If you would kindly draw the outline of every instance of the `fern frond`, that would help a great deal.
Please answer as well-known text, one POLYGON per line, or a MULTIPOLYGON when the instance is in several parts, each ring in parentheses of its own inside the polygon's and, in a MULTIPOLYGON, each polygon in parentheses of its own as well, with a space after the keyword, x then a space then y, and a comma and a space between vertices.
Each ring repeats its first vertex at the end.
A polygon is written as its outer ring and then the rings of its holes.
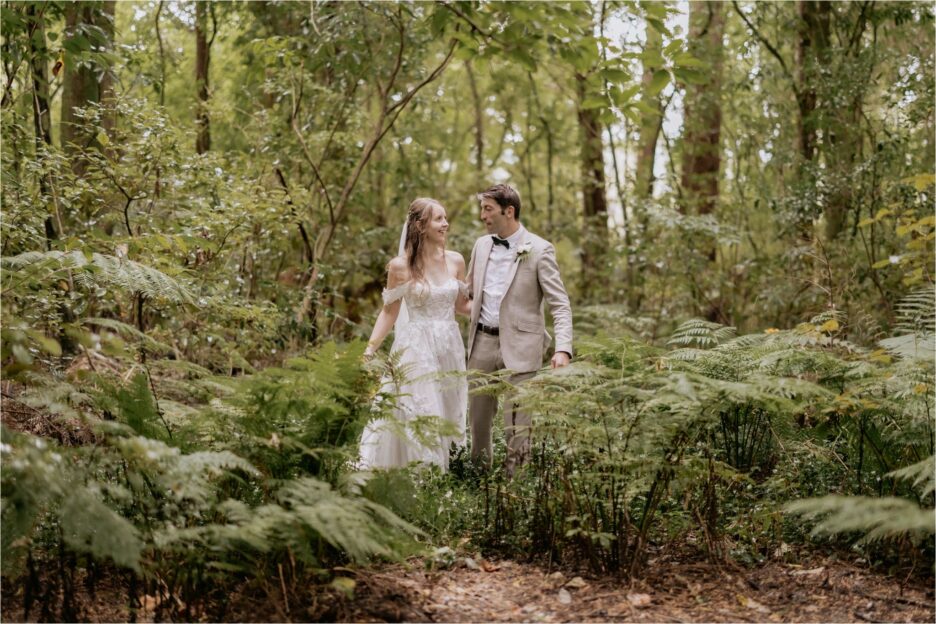
POLYGON ((906 480, 912 480, 912 486, 917 487, 923 485, 921 493, 924 497, 936 490, 936 455, 932 455, 926 459, 901 469, 895 470, 886 475, 894 478, 906 480))
POLYGON ((827 496, 796 501, 785 506, 786 511, 812 519, 822 518, 812 531, 812 535, 857 532, 865 534, 861 542, 873 542, 906 536, 921 539, 936 530, 936 509, 922 509, 912 501, 896 497, 877 498, 857 496, 827 496))
POLYGON ((897 320, 896 331, 902 333, 909 333, 932 334, 936 333, 936 287, 931 285, 925 288, 912 292, 902 298, 896 306, 897 320))
POLYGON ((129 336, 138 341, 149 350, 155 354, 160 355, 173 352, 171 347, 154 339, 133 326, 115 319, 97 318, 84 318, 83 323, 89 325, 93 325, 109 329, 123 336, 129 336))
POLYGON ((134 525, 105 504, 100 497, 100 493, 89 487, 79 487, 70 490, 62 504, 59 513, 64 540, 71 548, 79 552, 86 552, 98 559, 110 558, 118 565, 140 572, 140 559, 143 548, 143 543, 134 525))
POLYGON ((69 252, 56 251, 36 252, 27 252, 16 256, 0 258, 0 267, 14 271, 31 270, 38 278, 43 271, 47 272, 45 278, 57 277, 62 272, 72 270, 75 281, 84 286, 116 287, 128 292, 139 292, 151 298, 175 302, 193 303, 193 299, 188 290, 175 279, 158 270, 128 259, 96 253, 88 255, 77 250, 69 252))
POLYGON ((906 359, 916 359, 932 362, 936 353, 936 287, 932 285, 911 293, 901 299, 897 306, 897 316, 898 320, 895 330, 898 335, 878 341, 878 344, 899 357, 906 359))
POLYGON ((672 337, 667 341, 668 345, 690 346, 695 345, 701 348, 711 348, 734 337, 736 328, 723 325, 701 319, 690 319, 679 326, 675 331, 672 337))

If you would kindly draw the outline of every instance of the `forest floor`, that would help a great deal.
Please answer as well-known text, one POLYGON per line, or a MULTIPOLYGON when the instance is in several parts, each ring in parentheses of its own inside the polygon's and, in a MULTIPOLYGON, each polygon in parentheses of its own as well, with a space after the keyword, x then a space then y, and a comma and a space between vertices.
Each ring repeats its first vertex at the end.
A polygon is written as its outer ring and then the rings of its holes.
POLYGON ((611 578, 591 578, 510 561, 477 561, 454 569, 428 572, 416 566, 387 566, 358 575, 354 601, 342 599, 342 606, 330 614, 347 621, 515 622, 580 622, 587 621, 642 622, 722 621, 745 622, 817 621, 828 622, 933 622, 936 614, 932 579, 904 582, 842 561, 815 560, 808 566, 773 563, 748 570, 715 565, 706 561, 667 560, 651 562, 646 571, 630 583, 611 578))
MULTIPOLYGON (((211 621, 526 622, 697 622, 936 622, 936 598, 931 560, 892 575, 840 557, 797 553, 797 564, 775 561, 749 568, 731 564, 717 564, 693 551, 655 554, 633 580, 590 576, 578 570, 548 568, 536 564, 461 556, 450 569, 429 569, 422 558, 403 563, 339 569, 335 572, 350 579, 343 592, 331 585, 293 583, 288 586, 281 577, 247 583, 201 597, 200 605, 191 611, 176 600, 173 619, 211 621)), ((74 618, 62 618, 61 595, 45 596, 45 614, 37 596, 26 618, 23 609, 23 583, 3 580, 0 622, 73 619, 100 622, 151 622, 167 618, 166 609, 155 596, 141 595, 133 614, 128 607, 127 574, 106 573, 91 585, 80 573, 75 579, 74 618)), ((64 444, 81 443, 91 433, 86 428, 52 419, 14 401, 3 401, 3 424, 55 439, 64 444)), ((38 570, 38 587, 57 587, 55 566, 38 570)), ((0 385, 6 398, 10 398, 7 385, 0 385)))
MULTIPOLYGON (((651 560, 644 573, 630 583, 609 577, 595 578, 513 561, 462 558, 454 568, 427 571, 422 560, 340 571, 355 580, 353 593, 346 594, 329 586, 290 588, 286 601, 275 578, 263 589, 253 584, 208 600, 207 608, 200 616, 193 613, 190 619, 237 621, 474 622, 730 622, 934 622, 935 615, 933 579, 926 573, 905 578, 889 576, 846 561, 816 558, 807 565, 772 563, 749 569, 716 565, 704 560, 651 560)), ((155 598, 143 595, 140 608, 133 617, 127 610, 126 592, 105 583, 94 596, 76 596, 82 620, 156 622, 155 598)), ((8 586, 4 587, 2 622, 23 621, 21 593, 8 586)), ((30 620, 40 615, 35 608, 30 620)))

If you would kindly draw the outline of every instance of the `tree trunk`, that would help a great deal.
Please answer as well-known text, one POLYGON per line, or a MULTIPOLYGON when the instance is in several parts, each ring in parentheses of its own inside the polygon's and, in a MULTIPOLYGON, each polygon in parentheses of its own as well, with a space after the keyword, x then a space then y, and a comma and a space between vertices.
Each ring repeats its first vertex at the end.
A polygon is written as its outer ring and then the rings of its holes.
POLYGON ((198 102, 196 112, 196 125, 197 129, 196 152, 202 154, 210 150, 210 122, 208 112, 209 87, 210 43, 207 36, 208 16, 210 8, 208 1, 196 1, 195 35, 196 39, 196 55, 195 74, 198 102))
MULTIPOLYGON (((60 138, 63 151, 71 157, 72 171, 81 176, 86 165, 83 159, 73 157, 82 149, 91 145, 95 137, 81 117, 76 114, 75 108, 84 108, 92 104, 105 104, 101 124, 106 131, 114 129, 113 94, 113 80, 108 68, 86 64, 79 65, 76 57, 66 51, 62 98, 60 138)), ((89 27, 100 29, 106 40, 104 45, 108 50, 113 46, 115 1, 101 2, 76 2, 67 4, 65 9, 66 31, 65 36, 70 38, 80 35, 80 31, 89 27)))
MULTIPOLYGON (((51 118, 49 101, 48 56, 43 16, 44 10, 38 12, 36 3, 30 3, 26 12, 30 28, 29 44, 30 48, 30 63, 32 83, 32 104, 35 135, 36 160, 43 160, 43 154, 51 145, 51 118)), ((62 227, 61 218, 56 209, 48 172, 39 176, 40 194, 51 205, 44 223, 47 248, 51 250, 53 240, 60 238, 62 227)))
POLYGON ((605 263, 609 241, 603 145, 602 136, 602 124, 599 118, 599 109, 591 108, 586 109, 582 105, 587 98, 589 91, 586 77, 577 74, 576 79, 578 94, 578 118, 580 133, 580 159, 583 202, 582 271, 582 293, 586 299, 596 300, 601 281, 601 274, 605 263))
POLYGON ((828 53, 830 42, 830 2, 811 0, 805 0, 797 3, 801 23, 799 44, 797 48, 797 80, 799 84, 798 109, 799 107, 798 129, 799 147, 802 158, 807 162, 812 162, 816 156, 817 134, 817 120, 816 116, 817 96, 815 87, 820 67, 828 62, 828 53))
MULTIPOLYGON (((634 219, 632 227, 638 229, 633 237, 637 245, 629 259, 627 275, 628 283, 628 304, 631 310, 639 310, 644 296, 643 287, 644 281, 643 274, 638 264, 639 258, 643 256, 647 241, 648 218, 646 208, 646 201, 652 198, 655 179, 654 173, 656 150, 663 124, 663 106, 659 93, 652 93, 649 88, 656 68, 648 63, 644 63, 642 78, 642 89, 641 100, 654 110, 655 114, 643 113, 640 118, 636 168, 635 175, 635 197, 636 201, 632 202, 634 219)), ((646 43, 646 51, 662 53, 663 38, 661 33, 648 22, 645 27, 646 43)))
MULTIPOLYGON (((102 68, 101 78, 99 84, 100 101, 104 107, 102 122, 102 127, 109 134, 116 128, 115 96, 113 74, 108 68, 102 68)), ((105 0, 102 4, 99 23, 100 28, 104 31, 108 53, 114 51, 115 36, 116 0, 105 0)))
POLYGON ((485 179, 484 147, 483 128, 483 105, 477 87, 473 71, 469 61, 465 61, 465 66, 473 101, 474 109, 475 146, 476 168, 479 181, 485 179))
MULTIPOLYGON (((683 190, 682 210, 687 214, 706 215, 715 213, 719 190, 718 179, 720 169, 721 79, 725 17, 724 6, 720 1, 690 2, 689 32, 690 54, 709 63, 706 83, 686 85, 684 113, 684 125, 681 186, 683 190)), ((706 318, 713 321, 728 322, 723 306, 723 298, 720 294, 710 295, 711 287, 702 280, 712 272, 703 266, 689 268, 694 300, 706 318)), ((717 243, 709 235, 699 240, 690 242, 691 247, 704 258, 703 263, 713 264, 717 255, 717 243)))
MULTIPOLYGON (((721 79, 724 26, 724 6, 721 2, 706 1, 690 3, 690 21, 689 32, 690 50, 693 55, 709 63, 708 80, 705 84, 686 85, 682 166, 682 182, 687 212, 701 215, 710 214, 715 211, 718 194, 718 178, 720 167, 721 93, 721 79)), ((714 246, 710 251, 710 258, 714 259, 714 246)))
POLYGON ((41 12, 37 12, 36 4, 29 4, 27 11, 28 20, 33 24, 30 39, 30 53, 33 88, 33 113, 35 132, 35 139, 37 151, 52 143, 51 134, 51 118, 49 100, 48 56, 44 24, 44 18, 41 12))
MULTIPOLYGON (((828 172, 830 176, 829 195, 824 207, 825 237, 827 241, 834 241, 847 227, 849 212, 854 208, 854 198, 852 178, 856 164, 859 160, 862 143, 861 123, 864 89, 860 81, 843 102, 824 101, 819 104, 823 109, 823 147, 828 172)), ((853 33, 851 43, 841 46, 840 58, 836 59, 840 67, 838 71, 840 75, 854 67, 851 56, 858 57, 861 49, 861 38, 868 22, 863 8, 853 24, 847 21, 848 32, 853 33)), ((827 29, 831 31, 831 21, 838 12, 841 19, 841 7, 834 7, 830 1, 818 2, 818 14, 827 29)), ((852 6, 844 6, 844 12, 851 12, 852 6)), ((819 56, 816 61, 821 62, 823 58, 819 56)))
MULTIPOLYGON (((638 158, 636 166, 636 198, 641 199, 649 199, 653 195, 655 157, 656 147, 662 127, 663 115, 661 99, 658 94, 649 94, 648 87, 654 74, 655 68, 645 64, 642 77, 643 92, 641 99, 649 106, 659 113, 655 115, 643 114, 640 121, 638 151, 638 158)), ((662 34, 648 23, 645 28, 646 38, 646 50, 661 52, 662 48, 662 34)))

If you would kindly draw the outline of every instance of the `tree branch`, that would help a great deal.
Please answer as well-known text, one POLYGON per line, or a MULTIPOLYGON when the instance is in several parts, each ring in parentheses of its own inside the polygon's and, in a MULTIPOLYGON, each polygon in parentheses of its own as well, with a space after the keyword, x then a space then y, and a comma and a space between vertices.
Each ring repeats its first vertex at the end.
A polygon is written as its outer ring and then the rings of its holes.
POLYGON ((779 52, 757 29, 748 19, 738 4, 737 0, 732 0, 732 4, 738 14, 752 33, 778 61, 782 68, 784 73, 790 81, 795 94, 798 100, 800 96, 799 88, 793 76, 789 70, 783 58, 779 52))
POLYGON ((314 253, 307 233, 301 220, 298 216, 295 209, 295 205, 293 201, 286 181, 284 175, 279 167, 275 167, 274 171, 278 179, 286 194, 287 203, 291 212, 296 219, 303 243, 307 259, 310 264, 314 264, 314 253))
POLYGON ((310 166, 326 200, 329 210, 330 223, 334 224, 335 220, 335 209, 326 185, 302 135, 301 131, 298 124, 298 115, 301 104, 301 100, 303 88, 302 75, 302 67, 300 67, 300 82, 298 90, 293 89, 293 105, 291 108, 291 127, 295 134, 300 145, 303 156, 310 166))
POLYGON ((860 40, 860 38, 864 31, 867 20, 867 10, 874 5, 873 0, 868 0, 862 4, 858 18, 855 26, 855 30, 849 40, 849 50, 852 50, 860 40))
POLYGON ((455 6, 448 2, 441 2, 442 6, 453 13, 467 23, 471 28, 485 37, 503 45, 503 43, 497 40, 497 38, 479 26, 455 6))

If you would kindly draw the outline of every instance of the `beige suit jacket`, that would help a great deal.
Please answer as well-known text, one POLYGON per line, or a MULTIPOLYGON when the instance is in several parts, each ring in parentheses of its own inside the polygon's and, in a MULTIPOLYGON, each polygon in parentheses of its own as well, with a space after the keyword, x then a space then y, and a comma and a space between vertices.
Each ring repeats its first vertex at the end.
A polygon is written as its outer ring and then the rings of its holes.
MULTIPOLYGON (((517 248, 529 243, 530 250, 525 257, 514 261, 507 278, 507 288, 499 308, 499 333, 501 353, 506 368, 519 372, 531 372, 542 368, 545 350, 551 339, 545 328, 544 301, 548 303, 554 322, 555 350, 572 354, 572 316, 570 302, 560 276, 553 244, 525 230, 517 248)), ((470 356, 480 316, 486 270, 493 242, 489 234, 478 239, 473 248, 467 275, 468 289, 472 299, 468 344, 468 356, 470 356)))

